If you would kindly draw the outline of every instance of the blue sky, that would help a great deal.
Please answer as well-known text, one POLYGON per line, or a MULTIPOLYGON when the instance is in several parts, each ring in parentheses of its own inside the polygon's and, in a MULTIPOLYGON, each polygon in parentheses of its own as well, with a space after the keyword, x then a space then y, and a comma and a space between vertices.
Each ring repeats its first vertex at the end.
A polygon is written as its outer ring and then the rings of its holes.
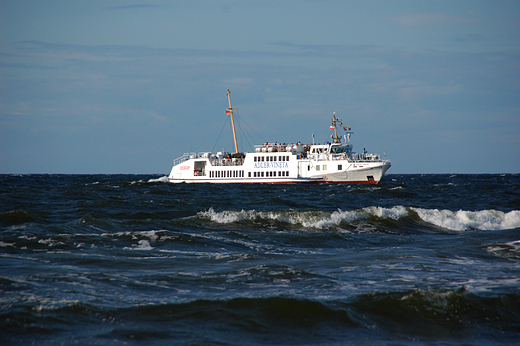
POLYGON ((310 142, 314 133, 317 142, 327 141, 332 113, 353 129, 354 150, 385 153, 392 162, 391 173, 520 173, 520 1, 184 1, 4 1, 0 5, 0 173, 168 173, 174 159, 189 151, 233 150, 233 141, 226 113, 228 88, 241 125, 254 137, 239 136, 239 147, 248 152, 252 145, 264 142, 310 142))

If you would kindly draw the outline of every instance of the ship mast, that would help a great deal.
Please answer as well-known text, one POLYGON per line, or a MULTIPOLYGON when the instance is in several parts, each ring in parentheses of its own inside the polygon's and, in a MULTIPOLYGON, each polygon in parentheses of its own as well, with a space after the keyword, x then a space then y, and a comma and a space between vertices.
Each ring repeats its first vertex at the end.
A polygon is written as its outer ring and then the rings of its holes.
POLYGON ((229 107, 226 111, 227 114, 230 114, 231 118, 232 127, 234 140, 236 154, 238 154, 239 153, 238 148, 236 135, 234 122, 233 113, 233 109, 237 109, 236 108, 232 108, 231 103, 230 96, 230 92, 228 88, 227 92, 229 107))
POLYGON ((342 124, 342 120, 338 119, 335 118, 335 111, 333 114, 332 122, 332 126, 334 130, 334 139, 333 137, 334 143, 340 143, 340 140, 337 134, 337 130, 336 126, 338 125, 341 126, 342 124))

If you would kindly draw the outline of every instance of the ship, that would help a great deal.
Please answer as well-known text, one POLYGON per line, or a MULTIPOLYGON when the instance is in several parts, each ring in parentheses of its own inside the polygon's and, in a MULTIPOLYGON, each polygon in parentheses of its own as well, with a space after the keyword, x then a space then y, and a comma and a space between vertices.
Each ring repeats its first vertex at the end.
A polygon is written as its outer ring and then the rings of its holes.
POLYGON ((229 106, 226 110, 226 114, 230 115, 235 148, 235 152, 189 152, 174 160, 173 166, 167 180, 172 183, 249 184, 255 183, 266 184, 358 184, 378 184, 386 172, 391 166, 391 161, 386 159, 386 152, 384 159, 378 154, 368 154, 365 149, 362 153, 355 153, 350 142, 352 133, 350 126, 342 126, 342 121, 333 113, 330 129, 334 131, 331 140, 323 144, 313 144, 267 142, 263 144, 254 146, 254 152, 240 152, 238 148, 233 113, 238 108, 232 108, 231 103, 230 90, 227 94, 229 106), (343 136, 338 136, 338 127, 346 132, 343 136))

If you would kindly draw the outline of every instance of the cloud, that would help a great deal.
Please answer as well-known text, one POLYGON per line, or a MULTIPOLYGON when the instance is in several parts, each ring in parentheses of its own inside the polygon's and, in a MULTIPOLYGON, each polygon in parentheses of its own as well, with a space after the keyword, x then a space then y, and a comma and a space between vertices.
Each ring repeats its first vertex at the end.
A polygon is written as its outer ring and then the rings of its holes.
POLYGON ((231 79, 225 80, 225 83, 231 85, 241 85, 250 84, 253 82, 253 78, 240 78, 236 77, 231 79))
POLYGON ((399 16, 389 17, 388 19, 399 24, 406 26, 456 26, 463 25, 472 24, 476 21, 471 18, 463 16, 456 16, 444 14, 404 14, 399 16))
POLYGON ((108 7, 109 9, 114 10, 125 10, 130 9, 128 10, 139 9, 155 9, 162 8, 166 7, 161 5, 143 4, 132 4, 134 5, 130 5, 112 6, 108 7))

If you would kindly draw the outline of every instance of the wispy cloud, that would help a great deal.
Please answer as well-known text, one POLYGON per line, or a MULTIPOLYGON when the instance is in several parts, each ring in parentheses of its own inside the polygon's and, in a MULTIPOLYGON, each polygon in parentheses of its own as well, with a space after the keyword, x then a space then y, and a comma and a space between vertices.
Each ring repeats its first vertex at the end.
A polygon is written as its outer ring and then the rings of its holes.
POLYGON ((471 24, 475 23, 475 19, 465 16, 456 16, 444 14, 405 14, 397 16, 389 17, 388 19, 399 24, 406 26, 455 26, 471 24))
POLYGON ((134 5, 130 5, 112 6, 108 7, 109 9, 116 10, 123 10, 142 9, 155 9, 162 8, 166 7, 162 5, 144 4, 132 4, 134 5))

